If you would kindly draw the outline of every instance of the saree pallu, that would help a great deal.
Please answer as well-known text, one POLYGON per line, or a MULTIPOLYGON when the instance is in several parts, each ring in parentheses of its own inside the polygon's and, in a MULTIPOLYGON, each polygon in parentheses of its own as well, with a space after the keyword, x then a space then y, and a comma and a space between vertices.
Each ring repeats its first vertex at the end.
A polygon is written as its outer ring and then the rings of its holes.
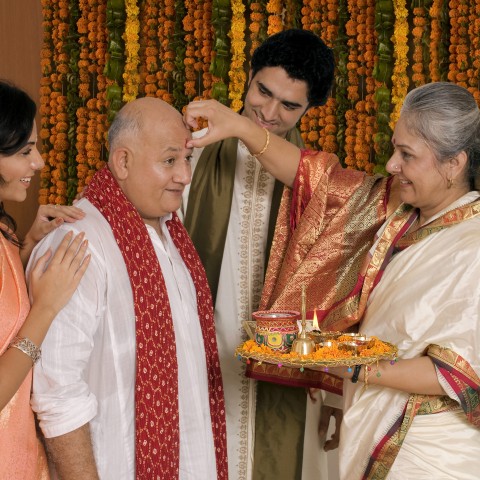
MULTIPOLYGON (((44 450, 36 434, 34 418, 30 405, 30 396, 32 380, 31 370, 14 396, 0 413, 0 480, 18 479, 27 480, 44 480, 49 478, 44 450)), ((6 240, 0 232, 0 354, 3 354, 23 324, 30 309, 23 268, 17 247, 6 240)))
MULTIPOLYGON (((480 286, 477 280, 480 263, 478 248, 480 237, 480 203, 475 200, 479 195, 472 191, 457 202, 430 224, 411 234, 407 233, 397 244, 398 253, 392 258, 375 288, 370 288, 367 307, 361 330, 397 345, 399 358, 413 358, 428 354, 435 365, 439 380, 448 395, 443 397, 412 395, 396 390, 370 385, 366 391, 349 382, 345 384, 345 412, 342 426, 340 452, 341 479, 387 479, 391 467, 393 479, 399 467, 395 462, 398 454, 400 464, 417 464, 418 474, 436 478, 472 479, 472 472, 480 471, 480 431, 478 427, 480 410, 480 360, 477 353, 480 347, 480 286), (437 422, 445 427, 448 434, 448 443, 441 445, 431 441, 431 432, 437 422), (457 458, 449 452, 451 445, 458 445, 464 455, 457 458)), ((394 238, 396 232, 389 232, 390 222, 381 235, 394 238)))
POLYGON ((327 310, 334 304, 347 296, 355 286, 362 262, 372 243, 375 234, 386 218, 398 206, 398 200, 390 195, 392 179, 379 176, 369 176, 362 172, 343 168, 333 153, 303 151, 293 189, 284 191, 276 226, 260 309, 301 309, 301 285, 306 285, 307 310, 327 310))

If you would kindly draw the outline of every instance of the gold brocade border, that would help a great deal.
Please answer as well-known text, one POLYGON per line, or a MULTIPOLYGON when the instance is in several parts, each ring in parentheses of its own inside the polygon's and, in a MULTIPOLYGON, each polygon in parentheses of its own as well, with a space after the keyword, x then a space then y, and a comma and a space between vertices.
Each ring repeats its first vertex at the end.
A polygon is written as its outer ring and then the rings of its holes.
POLYGON ((480 215, 480 201, 476 201, 467 205, 459 207, 447 212, 437 219, 414 232, 409 233, 407 232, 397 244, 400 247, 405 247, 415 243, 425 238, 431 234, 480 215))
POLYGON ((451 366, 468 378, 475 384, 480 385, 480 379, 479 377, 469 363, 469 362, 452 350, 448 348, 442 347, 438 345, 430 345, 427 351, 427 355, 432 358, 435 358, 451 366))
POLYGON ((398 233, 409 219, 411 208, 403 203, 396 211, 393 218, 389 222, 378 241, 378 243, 372 256, 369 260, 366 268, 364 285, 361 292, 360 306, 362 313, 370 294, 373 289, 375 280, 384 262, 386 255, 393 243, 393 241, 398 233))
POLYGON ((446 396, 411 394, 409 397, 401 424, 396 431, 385 443, 376 459, 372 462, 371 467, 364 478, 367 480, 381 480, 385 479, 393 464, 401 448, 410 427, 416 415, 421 415, 434 414, 442 412, 454 410, 459 408, 458 403, 446 396))
POLYGON ((466 415, 468 422, 480 429, 480 410, 479 391, 480 379, 468 361, 450 349, 433 344, 428 347, 427 354, 434 362, 438 366, 437 362, 448 365, 451 369, 458 373, 450 372, 451 378, 455 383, 456 394, 459 396, 461 406, 466 415), (462 375, 468 382, 461 378, 462 375))

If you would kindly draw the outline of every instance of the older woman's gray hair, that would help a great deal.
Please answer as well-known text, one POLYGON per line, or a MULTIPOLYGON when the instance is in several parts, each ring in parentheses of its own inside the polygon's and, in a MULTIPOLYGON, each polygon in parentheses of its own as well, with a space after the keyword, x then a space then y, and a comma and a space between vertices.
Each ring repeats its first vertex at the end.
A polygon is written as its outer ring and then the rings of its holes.
POLYGON ((478 178, 480 163, 480 111, 472 94, 466 89, 453 83, 443 82, 437 82, 424 85, 409 92, 406 97, 401 111, 401 115, 409 132, 423 139, 431 149, 439 162, 445 162, 464 150, 469 158, 465 174, 465 181, 469 183, 471 191, 478 188, 478 178))

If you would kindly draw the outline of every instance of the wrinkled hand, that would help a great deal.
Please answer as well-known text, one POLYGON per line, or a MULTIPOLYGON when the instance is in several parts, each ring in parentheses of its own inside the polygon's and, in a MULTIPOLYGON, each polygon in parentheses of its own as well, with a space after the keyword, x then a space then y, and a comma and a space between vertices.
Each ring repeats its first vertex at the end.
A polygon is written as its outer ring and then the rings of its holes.
POLYGON ((194 101, 188 104, 184 113, 184 121, 187 126, 193 128, 198 128, 197 118, 205 118, 208 122, 208 130, 205 135, 187 142, 187 147, 202 147, 226 138, 233 137, 241 137, 242 127, 246 122, 251 122, 247 118, 239 114, 214 99, 208 100, 194 101))
POLYGON ((76 289, 88 266, 90 259, 90 255, 85 255, 89 241, 84 240, 84 234, 80 233, 73 238, 73 232, 68 232, 64 237, 53 257, 50 250, 38 259, 31 272, 30 281, 30 290, 33 300, 32 308, 37 307, 51 310, 54 316, 62 309, 71 297, 76 289), (50 259, 50 263, 46 266, 50 259))
POLYGON ((321 407, 321 411, 320 418, 318 426, 318 433, 321 443, 325 442, 323 447, 326 452, 333 450, 338 448, 340 437, 340 429, 341 423, 343 419, 343 410, 325 405, 321 407), (326 437, 328 430, 331 417, 335 418, 335 430, 330 439, 326 440, 326 437))
POLYGON ((65 222, 72 223, 85 217, 85 213, 77 207, 72 206, 52 205, 41 205, 38 210, 36 217, 29 231, 26 236, 25 241, 33 242, 35 244, 42 240, 46 235, 65 222))

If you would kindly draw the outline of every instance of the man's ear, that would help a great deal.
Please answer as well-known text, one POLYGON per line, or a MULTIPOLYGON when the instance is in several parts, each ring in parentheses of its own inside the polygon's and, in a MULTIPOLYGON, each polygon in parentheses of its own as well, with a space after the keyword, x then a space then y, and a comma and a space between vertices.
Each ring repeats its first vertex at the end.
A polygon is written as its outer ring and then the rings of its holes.
POLYGON ((110 165, 114 175, 118 180, 125 180, 128 176, 130 153, 127 148, 120 147, 113 151, 110 157, 110 165))

